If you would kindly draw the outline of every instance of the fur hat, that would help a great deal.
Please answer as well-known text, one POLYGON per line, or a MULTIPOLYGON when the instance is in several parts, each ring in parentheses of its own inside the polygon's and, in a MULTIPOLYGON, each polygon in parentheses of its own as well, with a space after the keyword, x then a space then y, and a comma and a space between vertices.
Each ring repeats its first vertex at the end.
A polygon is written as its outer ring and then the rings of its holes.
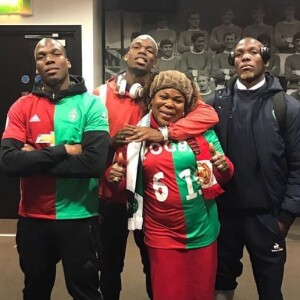
POLYGON ((191 82, 184 73, 174 70, 166 70, 168 71, 163 71, 156 75, 150 87, 150 97, 152 98, 159 91, 163 89, 172 88, 177 90, 183 94, 186 99, 187 102, 190 102, 192 97, 193 91, 193 87, 191 82))

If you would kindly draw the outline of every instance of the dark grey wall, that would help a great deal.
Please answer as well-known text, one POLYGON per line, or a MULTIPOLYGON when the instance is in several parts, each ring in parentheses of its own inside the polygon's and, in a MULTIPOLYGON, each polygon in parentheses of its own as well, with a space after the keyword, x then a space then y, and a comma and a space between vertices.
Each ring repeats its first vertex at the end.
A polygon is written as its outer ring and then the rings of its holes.
POLYGON ((149 27, 153 24, 153 17, 158 12, 163 12, 168 13, 170 21, 170 27, 179 32, 187 28, 187 21, 189 12, 199 12, 201 16, 201 27, 209 31, 215 26, 221 24, 221 15, 225 7, 231 7, 235 13, 235 23, 243 28, 252 22, 250 14, 251 7, 257 3, 262 5, 266 14, 265 19, 266 24, 274 25, 283 19, 282 12, 283 3, 292 2, 298 14, 297 18, 300 18, 300 1, 276 0, 225 0, 153 0, 149 1, 131 0, 105 0, 105 4, 106 10, 116 11, 117 10, 141 12, 144 22, 144 30, 148 31, 149 27))

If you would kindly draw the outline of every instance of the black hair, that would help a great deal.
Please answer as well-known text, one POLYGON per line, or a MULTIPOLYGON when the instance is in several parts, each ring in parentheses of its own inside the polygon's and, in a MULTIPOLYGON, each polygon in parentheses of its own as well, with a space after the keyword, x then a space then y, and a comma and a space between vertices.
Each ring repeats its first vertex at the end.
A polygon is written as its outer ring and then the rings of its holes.
POLYGON ((200 32, 196 32, 192 34, 191 39, 192 43, 195 43, 198 38, 200 37, 204 37, 205 38, 204 34, 200 32))
POLYGON ((160 47, 162 50, 163 46, 168 45, 172 45, 173 47, 173 42, 171 40, 167 39, 163 39, 163 41, 162 39, 160 43, 160 47))
POLYGON ((224 42, 225 40, 225 38, 229 35, 234 35, 235 39, 237 38, 236 34, 233 32, 226 32, 223 37, 224 42))
POLYGON ((50 42, 58 44, 60 48, 63 52, 64 56, 67 57, 67 53, 65 48, 61 42, 53 38, 45 37, 47 38, 44 38, 40 39, 38 43, 36 45, 34 51, 34 58, 36 58, 36 53, 37 49, 40 44, 44 43, 46 44, 50 42))

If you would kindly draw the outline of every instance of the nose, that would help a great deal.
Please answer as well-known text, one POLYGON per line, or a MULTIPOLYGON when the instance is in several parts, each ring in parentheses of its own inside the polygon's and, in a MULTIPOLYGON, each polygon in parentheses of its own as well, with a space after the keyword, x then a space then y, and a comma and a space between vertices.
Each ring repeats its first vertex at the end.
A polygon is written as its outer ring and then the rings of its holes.
POLYGON ((45 58, 47 64, 48 63, 54 62, 53 55, 51 54, 47 54, 45 58))
POLYGON ((174 105, 173 104, 173 100, 171 99, 167 99, 165 103, 165 106, 168 108, 172 109, 174 105))
POLYGON ((246 52, 245 52, 242 57, 242 61, 246 61, 250 60, 250 54, 246 52))
POLYGON ((144 47, 140 47, 139 52, 139 53, 146 54, 146 48, 144 47))

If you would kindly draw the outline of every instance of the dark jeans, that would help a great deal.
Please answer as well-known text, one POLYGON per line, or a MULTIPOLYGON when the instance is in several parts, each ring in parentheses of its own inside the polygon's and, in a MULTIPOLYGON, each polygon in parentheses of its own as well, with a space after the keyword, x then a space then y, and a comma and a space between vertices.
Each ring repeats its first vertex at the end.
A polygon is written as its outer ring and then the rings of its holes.
POLYGON ((276 217, 272 213, 267 214, 231 215, 225 215, 221 212, 219 217, 221 224, 221 231, 218 240, 218 267, 216 285, 216 290, 234 290, 237 286, 237 277, 241 275, 243 267, 241 260, 243 256, 244 245, 249 253, 254 276, 260 300, 282 300, 283 298, 281 291, 284 270, 284 266, 286 261, 286 247, 285 238, 280 231, 276 217))
POLYGON ((100 251, 98 217, 70 220, 47 220, 21 217, 18 222, 16 238, 19 256, 20 266, 25 275, 25 286, 23 290, 23 300, 49 300, 51 296, 51 292, 55 281, 56 271, 56 264, 61 260, 62 262, 67 288, 70 295, 76 300, 101 300, 102 298, 99 288, 99 255, 100 251))
MULTIPOLYGON (((121 274, 123 270, 125 257, 128 234, 127 225, 127 209, 125 205, 113 203, 101 200, 101 206, 102 224, 100 224, 100 231, 103 248, 103 266, 101 270, 100 281, 100 285, 101 291, 105 300, 118 300, 120 297, 120 293, 122 288, 121 279, 121 274)), ((133 232, 136 245, 139 247, 143 266, 143 270, 146 275, 146 287, 149 298, 152 299, 151 276, 149 259, 147 249, 144 240, 144 235, 142 230, 135 230, 133 232)))

